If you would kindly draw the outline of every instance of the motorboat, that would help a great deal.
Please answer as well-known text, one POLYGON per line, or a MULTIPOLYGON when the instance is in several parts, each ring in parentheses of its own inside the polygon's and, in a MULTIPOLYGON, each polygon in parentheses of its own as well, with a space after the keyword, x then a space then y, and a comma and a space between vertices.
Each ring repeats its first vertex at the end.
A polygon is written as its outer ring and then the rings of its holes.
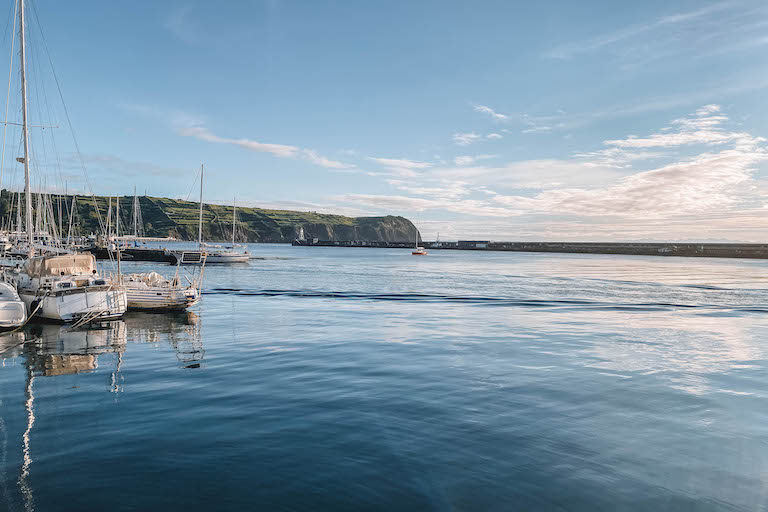
POLYGON ((15 287, 7 282, 0 282, 0 330, 13 329, 21 326, 27 321, 27 316, 26 305, 21 299, 15 287))

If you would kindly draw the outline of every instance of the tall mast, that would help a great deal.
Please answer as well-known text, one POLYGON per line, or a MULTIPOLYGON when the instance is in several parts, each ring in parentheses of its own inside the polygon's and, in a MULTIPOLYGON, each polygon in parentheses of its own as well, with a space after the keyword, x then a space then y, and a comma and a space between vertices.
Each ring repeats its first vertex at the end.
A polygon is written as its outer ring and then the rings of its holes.
POLYGON ((204 167, 205 166, 201 165, 200 184, 200 195, 199 218, 198 243, 199 248, 203 247, 202 246, 202 233, 203 211, 203 183, 204 167))
POLYGON ((137 208, 139 204, 138 199, 138 197, 136 191, 136 186, 134 186, 134 197, 133 214, 134 234, 134 238, 137 238, 138 234, 137 230, 138 218, 137 208))
POLYGON ((107 242, 108 244, 110 240, 112 235, 111 218, 112 214, 112 201, 111 194, 108 198, 107 226, 106 228, 107 230, 107 242))
POLYGON ((116 196, 116 208, 115 231, 116 234, 115 239, 115 245, 117 253, 117 267, 118 279, 121 280, 121 252, 119 236, 119 231, 120 221, 119 212, 120 196, 116 196))
POLYGON ((19 191, 17 195, 17 203, 16 205, 17 209, 16 214, 17 212, 17 220, 16 225, 17 239, 18 241, 18 235, 21 231, 21 213, 22 209, 21 200, 21 191, 19 191))
POLYGON ((28 254, 30 258, 34 255, 32 218, 32 201, 30 175, 28 131, 27 108, 27 89, 25 69, 25 18, 24 14, 25 8, 25 0, 19 0, 20 4, 19 14, 20 30, 19 34, 20 40, 20 63, 21 85, 22 107, 22 125, 24 153, 23 158, 25 177, 26 229, 29 243, 28 254))
POLYGON ((236 198, 233 198, 233 214, 232 235, 232 243, 234 249, 235 241, 235 236, 236 216, 236 198))

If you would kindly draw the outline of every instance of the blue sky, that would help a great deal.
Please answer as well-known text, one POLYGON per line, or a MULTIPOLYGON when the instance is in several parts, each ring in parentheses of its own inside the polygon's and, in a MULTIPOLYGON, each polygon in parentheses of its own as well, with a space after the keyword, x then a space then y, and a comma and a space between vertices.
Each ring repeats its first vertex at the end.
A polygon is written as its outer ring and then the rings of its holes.
MULTIPOLYGON (((425 237, 456 238, 606 240, 764 240, 768 234, 766 190, 768 67, 768 4, 761 1, 689 2, 395 2, 303 2, 282 0, 237 2, 65 2, 30 0, 30 73, 33 122, 60 128, 31 131, 39 186, 54 190, 87 189, 62 108, 54 106, 57 94, 37 22, 39 17, 94 193, 129 194, 135 186, 154 195, 188 198, 200 163, 207 164, 206 197, 213 202, 239 201, 246 204, 362 215, 399 214, 417 221, 425 237)), ((3 186, 19 186, 19 166, 11 163, 19 133, 10 126, 3 186)), ((6 29, 1 61, 7 71, 11 29, 6 29)), ((18 101, 11 99, 9 118, 18 118, 18 101)), ((19 87, 14 77, 11 97, 19 87)))

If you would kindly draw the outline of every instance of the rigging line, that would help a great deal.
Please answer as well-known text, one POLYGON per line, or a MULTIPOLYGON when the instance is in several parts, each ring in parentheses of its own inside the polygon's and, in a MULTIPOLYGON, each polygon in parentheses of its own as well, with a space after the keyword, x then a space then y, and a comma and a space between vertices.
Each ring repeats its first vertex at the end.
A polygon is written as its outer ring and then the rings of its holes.
POLYGON ((189 199, 193 190, 194 187, 197 182, 201 172, 203 171, 201 169, 197 174, 195 179, 193 182, 186 198, 186 201, 189 201, 189 199))
MULTIPOLYGON (((57 149, 56 138, 53 131, 49 131, 48 136, 52 152, 53 160, 46 153, 46 160, 50 159, 49 166, 54 166, 53 158, 55 161, 54 171, 63 186, 64 180, 61 170, 61 163, 60 156, 57 149)), ((43 97, 41 102, 38 98, 39 104, 44 106, 49 122, 56 123, 55 119, 47 93, 47 88, 38 85, 37 97, 43 97)), ((39 59, 35 58, 35 63, 39 76, 43 76, 42 71, 39 66, 39 59)), ((44 145, 46 136, 44 131, 41 135, 44 145)), ((38 25, 38 28, 42 38, 42 28, 38 25)), ((37 35, 35 32, 35 43, 37 43, 37 35)), ((46 126, 40 125, 44 129, 46 126)), ((57 125, 52 127, 59 127, 57 125)))
POLYGON ((67 122, 85 178, 86 185, 91 195, 101 230, 104 231, 105 227, 96 199, 96 197, 91 186, 86 167, 68 111, 53 63, 37 12, 36 6, 34 2, 30 2, 34 16, 40 30, 40 35, 46 55, 50 64, 53 76, 63 108, 67 122))
MULTIPOLYGON (((3 41, 4 44, 6 38, 8 34, 8 29, 10 25, 10 15, 12 8, 10 3, 9 5, 9 10, 7 18, 2 41, 3 41)), ((12 35, 12 38, 16 37, 15 36, 15 21, 16 15, 14 12, 14 31, 12 35)), ((12 6, 16 7, 16 2, 14 2, 12 6)))
MULTIPOLYGON (((7 123, 12 76, 13 62, 14 61, 13 57, 15 46, 15 37, 12 37, 11 54, 9 61, 8 85, 6 102, 5 115, 4 119, 7 123)), ((4 164, 7 124, 4 124, 3 128, 2 143, 2 150, 0 158, 0 191, 2 188, 2 179, 5 166, 4 164)), ((15 35, 16 27, 16 13, 18 9, 18 0, 15 3, 13 31, 15 35)))

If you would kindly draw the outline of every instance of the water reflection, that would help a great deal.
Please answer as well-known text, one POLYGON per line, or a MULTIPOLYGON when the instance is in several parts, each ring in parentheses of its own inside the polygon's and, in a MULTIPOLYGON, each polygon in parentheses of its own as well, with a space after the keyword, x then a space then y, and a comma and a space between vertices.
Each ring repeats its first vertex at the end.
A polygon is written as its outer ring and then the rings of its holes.
MULTIPOLYGON (((24 363, 24 404, 25 424, 20 443, 21 459, 16 483, 20 496, 19 507, 27 511, 35 511, 35 500, 30 476, 34 460, 33 442, 35 425, 41 422, 35 412, 36 380, 42 377, 57 377, 85 373, 97 373, 100 368, 100 357, 106 355, 113 359, 101 360, 102 369, 107 368, 109 372, 108 391, 116 394, 123 391, 123 377, 124 355, 129 342, 169 344, 184 368, 200 368, 205 354, 201 337, 199 317, 192 312, 174 314, 132 314, 119 321, 92 324, 78 328, 53 324, 34 324, 22 331, 0 334, 0 366, 24 363)), ((9 436, 4 417, 0 415, 0 495, 3 503, 10 504, 14 502, 5 471, 7 467, 9 436)))
POLYGON ((46 376, 64 375, 92 371, 98 368, 98 355, 116 353, 120 356, 126 349, 126 324, 120 321, 92 325, 84 328, 72 329, 58 325, 44 324, 34 325, 26 335, 33 337, 23 345, 28 367, 37 375, 46 376))
POLYGON ((153 343, 168 342, 174 350, 177 358, 184 368, 199 368, 205 356, 205 351, 202 343, 200 318, 196 313, 189 311, 174 313, 131 313, 125 316, 124 321, 130 333, 132 342, 153 343))

